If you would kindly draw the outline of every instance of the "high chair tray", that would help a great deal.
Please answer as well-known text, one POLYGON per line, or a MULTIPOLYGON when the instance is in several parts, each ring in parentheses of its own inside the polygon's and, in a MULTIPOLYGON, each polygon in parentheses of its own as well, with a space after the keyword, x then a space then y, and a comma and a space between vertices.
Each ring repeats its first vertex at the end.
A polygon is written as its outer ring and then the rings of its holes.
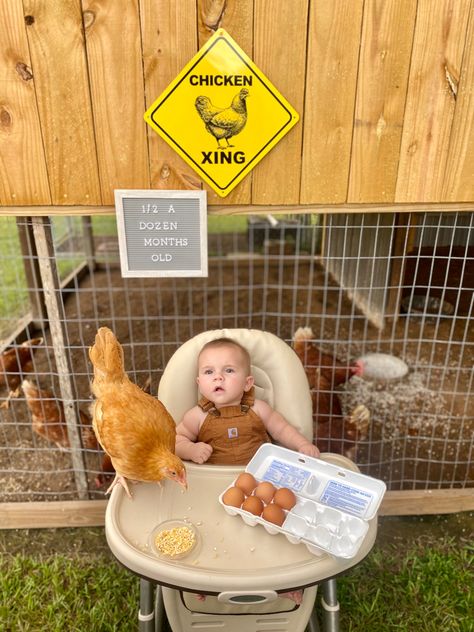
MULTIPOLYGON (((374 543, 377 527, 375 517, 367 522, 368 528, 356 555, 352 559, 336 558, 323 552, 316 557, 302 544, 291 544, 283 534, 271 535, 261 528, 253 528, 229 515, 219 503, 219 494, 245 469, 240 467, 216 466, 187 463, 188 491, 168 480, 161 485, 140 483, 131 486, 133 500, 128 498, 121 487, 115 486, 107 507, 105 526, 108 544, 115 557, 125 566, 138 575, 161 584, 198 592, 219 593, 230 590, 242 590, 246 591, 271 590, 280 591, 312 585, 343 572, 363 559, 374 543), (191 521, 199 530, 200 546, 187 557, 175 561, 161 559, 154 553, 150 544, 150 535, 158 524, 171 518, 191 521)), ((340 455, 321 455, 325 461, 356 471, 356 465, 340 455)))

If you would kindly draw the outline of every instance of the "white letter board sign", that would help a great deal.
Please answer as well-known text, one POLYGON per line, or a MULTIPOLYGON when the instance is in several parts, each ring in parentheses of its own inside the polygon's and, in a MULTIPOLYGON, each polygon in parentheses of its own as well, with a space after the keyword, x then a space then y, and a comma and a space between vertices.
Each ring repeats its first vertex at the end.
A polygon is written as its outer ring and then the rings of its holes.
POLYGON ((208 277, 207 257, 207 212, 206 191, 156 190, 115 190, 115 200, 122 277, 208 277))

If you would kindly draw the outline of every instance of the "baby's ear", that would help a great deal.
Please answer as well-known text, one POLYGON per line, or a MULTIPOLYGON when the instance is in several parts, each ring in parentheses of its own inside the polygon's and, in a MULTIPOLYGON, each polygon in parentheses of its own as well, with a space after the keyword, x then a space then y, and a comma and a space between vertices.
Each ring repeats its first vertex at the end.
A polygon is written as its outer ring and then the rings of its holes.
POLYGON ((252 388, 254 384, 254 380, 253 376, 248 376, 246 379, 245 387, 244 388, 244 392, 247 392, 252 388))

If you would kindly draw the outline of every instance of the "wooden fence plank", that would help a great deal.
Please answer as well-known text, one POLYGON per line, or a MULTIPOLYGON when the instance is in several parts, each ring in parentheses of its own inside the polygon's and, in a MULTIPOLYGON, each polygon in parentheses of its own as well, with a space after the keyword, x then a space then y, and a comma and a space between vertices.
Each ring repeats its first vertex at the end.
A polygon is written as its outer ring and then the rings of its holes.
POLYGON ((453 83, 452 90, 457 88, 455 113, 451 133, 450 144, 441 199, 448 201, 474 201, 474 195, 473 187, 474 181, 474 136, 472 128, 474 120, 474 95, 473 91, 474 79, 474 1, 471 5, 468 30, 460 75, 456 76, 453 69, 447 69, 453 83))
POLYGON ((312 202, 334 204, 346 202, 354 111, 355 95, 363 4, 363 0, 335 0, 331 2, 312 2, 310 6, 310 20, 308 38, 302 174, 300 201, 303 204, 312 202))
POLYGON ((356 107, 351 159, 348 202, 394 201, 395 194, 409 67, 416 13, 416 0, 377 0, 365 5, 361 43, 361 51, 358 76, 356 107))
POLYGON ((474 491, 471 487, 464 489, 415 490, 388 491, 385 495, 380 508, 380 515, 426 515, 456 513, 466 511, 472 511, 474 508, 474 491))
POLYGON ((396 201, 407 202, 440 201, 449 147, 449 138, 454 115, 455 101, 446 73, 459 76, 468 20, 470 0, 446 0, 434 3, 429 0, 419 0, 418 7, 401 149, 399 171, 396 190, 396 201))
MULTIPOLYGON (((307 0, 294 0, 290 3, 285 0, 263 0, 255 4, 254 61, 301 116, 303 112, 305 84, 306 41, 308 4, 307 0), (273 16, 270 21, 267 16, 273 16)), ((252 202, 256 204, 298 204, 301 172, 302 120, 279 142, 253 171, 252 202)), ((249 108, 252 106, 250 99, 249 108)))
MULTIPOLYGON (((253 15, 254 7, 253 0, 198 0, 199 16, 199 47, 202 47, 218 28, 224 28, 248 56, 253 60, 253 39, 254 19, 253 15)), ((225 205, 231 205, 250 204, 253 173, 249 173, 230 194, 225 197, 225 205)), ((222 204, 222 198, 215 193, 208 185, 204 184, 207 194, 208 204, 222 204)))
POLYGON ((47 171, 35 94, 35 80, 32 69, 25 30, 25 19, 21 0, 0 3, 0 31, 2 44, 0 48, 0 81, 2 88, 0 107, 0 204, 51 204, 47 171))
POLYGON ((60 2, 43 2, 39 0, 24 0, 25 13, 32 21, 27 30, 41 124, 45 145, 52 198, 54 204, 101 203, 96 154, 85 51, 80 0, 64 0, 60 2))
MULTIPOLYGON (((197 51, 196 16, 196 0, 181 0, 177 2, 170 0, 140 0, 141 27, 142 31, 146 108, 150 107, 169 84, 179 73, 197 51)), ((201 183, 197 175, 173 149, 147 125, 151 186, 155 189, 201 189, 201 183)))
POLYGON ((102 199, 104 204, 114 203, 114 188, 149 188, 150 181, 146 135, 146 125, 143 118, 145 106, 142 64, 140 27, 137 0, 116 0, 112 2, 92 0, 82 0, 88 64, 90 79, 102 199))
MULTIPOLYGON (((0 503, 0 529, 54 528, 103 526, 105 522, 105 514, 108 500, 92 500, 90 501, 56 501, 0 503)), ((443 489, 441 490, 387 491, 384 497, 378 515, 418 515, 447 514, 474 510, 474 489, 443 489)))
POLYGON ((107 500, 85 501, 57 501, 23 502, 0 503, 0 528, 6 529, 81 527, 104 526, 107 500))

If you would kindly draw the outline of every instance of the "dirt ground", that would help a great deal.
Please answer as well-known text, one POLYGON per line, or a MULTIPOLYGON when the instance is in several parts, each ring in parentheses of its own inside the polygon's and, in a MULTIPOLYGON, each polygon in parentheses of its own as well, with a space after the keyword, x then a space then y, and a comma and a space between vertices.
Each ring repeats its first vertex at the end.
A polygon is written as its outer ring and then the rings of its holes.
MULTIPOLYGON (((110 325, 124 346, 129 376, 140 385, 151 379, 151 392, 155 393, 163 369, 176 348, 191 336, 209 329, 224 327, 253 327, 270 331, 290 342, 296 327, 311 326, 324 351, 336 355, 340 361, 352 361, 363 353, 374 351, 392 354, 403 359, 410 368, 408 375, 399 381, 369 381, 355 377, 337 391, 346 415, 358 404, 366 404, 371 414, 368 437, 358 447, 356 460, 363 472, 384 479, 391 489, 458 487, 473 484, 474 476, 471 460, 473 445, 472 346, 473 332, 466 333, 465 319, 420 323, 419 319, 399 318, 397 322, 389 322, 382 332, 370 325, 320 267, 316 269, 307 263, 290 260, 284 265, 252 264, 247 260, 234 259, 223 265, 211 266, 209 278, 190 280, 122 279, 118 268, 107 266, 84 278, 77 291, 72 290, 65 294, 64 309, 67 332, 67 353, 72 368, 79 409, 87 411, 91 400, 89 383, 90 369, 87 352, 98 326, 110 325)), ((11 501, 71 499, 77 497, 70 451, 60 450, 32 432, 31 421, 24 399, 20 397, 12 402, 9 410, 0 409, 0 500, 11 501)), ((45 344, 35 355, 35 380, 43 387, 60 393, 50 339, 47 331, 45 344)), ((97 488, 94 481, 100 470, 101 454, 90 450, 85 454, 91 498, 103 497, 103 488, 97 488)), ((336 434, 343 431, 343 420, 335 421, 336 434)), ((319 429, 315 423, 316 444, 319 429)))

